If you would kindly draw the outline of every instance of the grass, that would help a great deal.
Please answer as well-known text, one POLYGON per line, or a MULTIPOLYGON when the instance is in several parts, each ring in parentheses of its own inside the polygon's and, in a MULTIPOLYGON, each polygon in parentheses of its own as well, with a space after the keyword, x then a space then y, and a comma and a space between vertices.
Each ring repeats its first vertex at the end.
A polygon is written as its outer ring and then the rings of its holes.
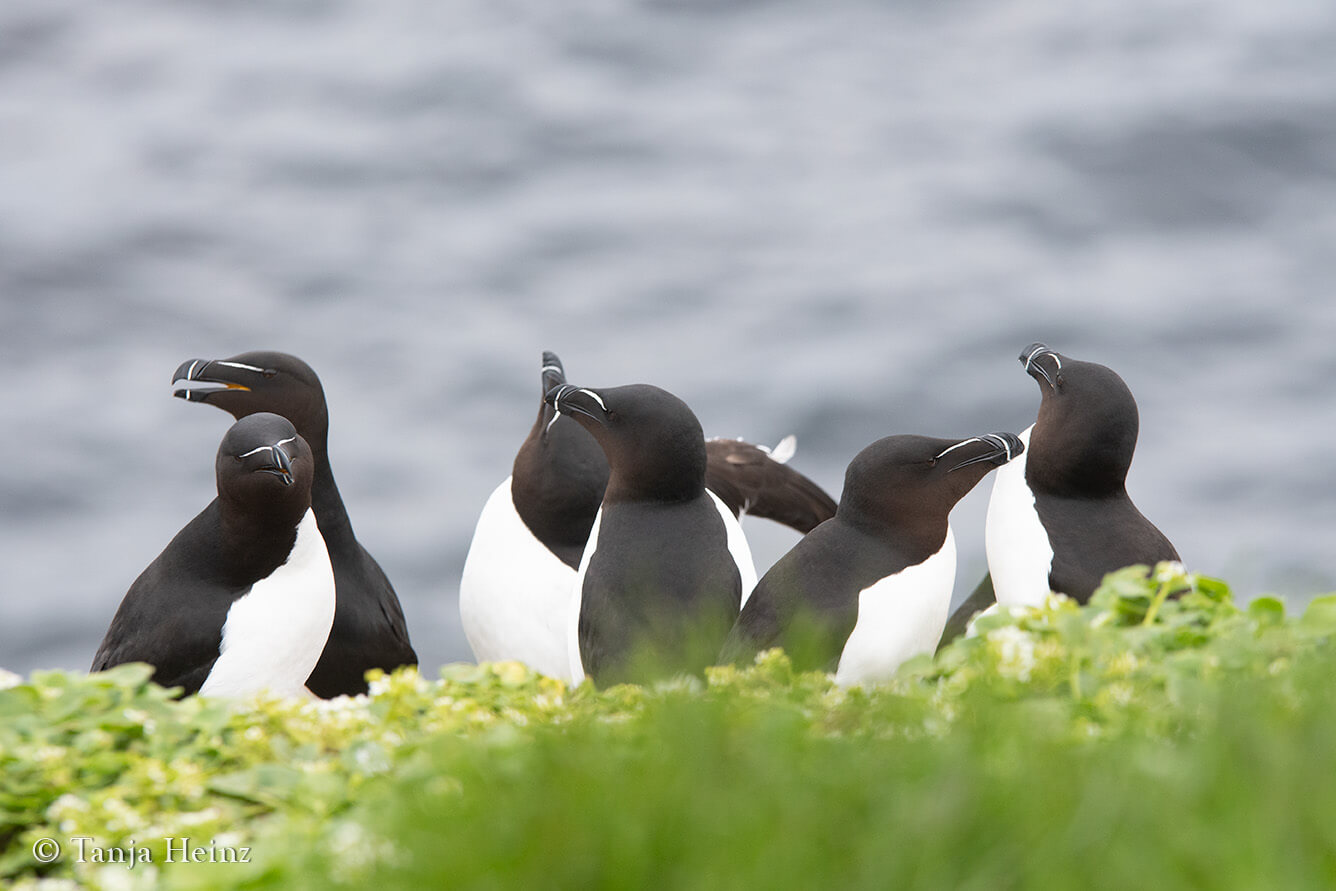
POLYGON ((824 675, 795 673, 781 653, 766 654, 752 669, 713 669, 708 681, 573 691, 514 665, 446 667, 439 682, 405 672, 375 680, 373 696, 322 704, 171 701, 135 667, 88 678, 49 673, 0 693, 0 877, 29 888, 69 881, 87 887, 252 888, 1059 888, 1328 888, 1336 886, 1336 668, 1336 598, 1318 598, 1297 618, 1269 599, 1238 610, 1223 583, 1165 568, 1114 574, 1087 608, 1064 602, 982 623, 979 634, 905 667, 892 684, 840 691, 824 675), (132 869, 62 860, 40 867, 31 855, 38 838, 148 844, 155 862, 132 869), (162 837, 182 835, 252 848, 249 864, 165 864, 162 837))

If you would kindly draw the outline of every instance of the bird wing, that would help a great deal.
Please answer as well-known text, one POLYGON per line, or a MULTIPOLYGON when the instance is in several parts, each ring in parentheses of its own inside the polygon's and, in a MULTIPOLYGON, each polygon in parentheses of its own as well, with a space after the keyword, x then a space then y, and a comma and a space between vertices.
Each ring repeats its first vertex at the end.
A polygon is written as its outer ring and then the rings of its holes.
POLYGON ((772 454, 768 449, 738 439, 711 439, 706 442, 707 459, 706 486, 723 500, 736 517, 744 513, 775 521, 805 533, 834 515, 836 502, 812 480, 783 463, 793 453, 792 438, 787 436, 772 454))

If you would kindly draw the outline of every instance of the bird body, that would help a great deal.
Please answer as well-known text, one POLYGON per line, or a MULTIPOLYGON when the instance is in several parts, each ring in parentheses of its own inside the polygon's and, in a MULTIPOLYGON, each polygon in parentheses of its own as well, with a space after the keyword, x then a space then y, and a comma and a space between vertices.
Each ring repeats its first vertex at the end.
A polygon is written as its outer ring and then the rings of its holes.
POLYGON ((1052 589, 1085 603, 1108 573, 1128 565, 1180 559, 1172 543, 1135 507, 1125 487, 1140 425, 1136 402, 1121 377, 1103 365, 1070 359, 1037 342, 1023 351, 1020 358, 1028 374, 1040 385, 1041 403, 1036 423, 1026 431, 1027 446, 1024 461, 999 473, 990 499, 985 543, 997 601, 1002 606, 1038 605, 1052 589))
POLYGON ((138 660, 154 665, 154 680, 162 685, 182 687, 185 693, 238 696, 265 691, 279 696, 304 694, 306 679, 319 658, 331 629, 335 606, 335 583, 328 553, 309 503, 314 463, 309 447, 286 419, 263 412, 236 422, 224 438, 215 461, 218 496, 184 527, 129 588, 92 663, 95 671, 138 660))
POLYGON ((956 440, 911 436, 889 436, 868 446, 851 462, 837 514, 804 537, 763 576, 731 631, 721 655, 722 662, 744 662, 771 646, 784 648, 798 669, 830 671, 844 685, 885 680, 909 657, 934 650, 946 622, 954 582, 956 551, 949 516, 952 507, 990 470, 1014 458, 1024 448, 1014 435, 1001 433, 956 440))
POLYGON ((739 529, 730 537, 731 512, 705 488, 706 448, 698 419, 680 399, 657 387, 643 384, 597 390, 562 384, 545 397, 557 412, 569 415, 593 435, 606 457, 611 474, 575 581, 573 611, 575 617, 571 661, 573 679, 587 675, 600 685, 649 680, 682 672, 698 672, 711 663, 742 603, 744 580, 756 578, 739 529))

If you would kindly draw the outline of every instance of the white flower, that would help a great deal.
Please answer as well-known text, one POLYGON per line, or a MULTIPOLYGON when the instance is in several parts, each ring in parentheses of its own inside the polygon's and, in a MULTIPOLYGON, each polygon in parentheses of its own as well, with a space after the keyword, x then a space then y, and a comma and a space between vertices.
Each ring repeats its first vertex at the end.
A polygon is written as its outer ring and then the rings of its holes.
POLYGON ((44 745, 37 748, 32 754, 33 759, 44 765, 50 764, 62 761, 67 758, 67 750, 61 747, 44 745))
POLYGON ((89 808, 88 802, 70 792, 60 796, 48 806, 46 813, 47 818, 53 820, 59 820, 69 815, 87 812, 89 808))
POLYGON ((1000 674, 1011 677, 1022 682, 1027 682, 1036 663, 1034 638, 1016 626, 1005 626, 988 633, 987 640, 998 661, 997 668, 1000 674))
POLYGON ((4 669, 0 669, 0 690, 9 689, 25 683, 22 676, 4 669))
POLYGON ((220 832, 214 836, 213 840, 218 848, 235 848, 242 845, 246 837, 242 833, 235 831, 220 832))
POLYGON ((364 743, 356 747, 353 751, 353 760, 357 770, 364 774, 371 775, 387 772, 391 766, 390 760, 384 749, 373 743, 364 743))
POLYGON ((1109 660, 1107 671, 1110 676, 1117 677, 1124 677, 1131 676, 1139 666, 1140 662, 1134 653, 1129 651, 1118 654, 1109 660))
POLYGON ((1157 565, 1154 578, 1157 583, 1163 584, 1174 580, 1185 574, 1185 567, 1181 562, 1175 561, 1163 561, 1157 565))
POLYGON ((125 865, 104 866, 95 872, 95 886, 105 891, 135 891, 139 889, 153 888, 157 886, 157 869, 150 865, 138 865, 133 869, 127 869, 125 865))
POLYGON ((150 717, 148 713, 140 709, 134 709, 128 708, 123 711, 123 714, 126 719, 143 727, 146 734, 153 734, 156 728, 156 722, 150 717))
POLYGON ((361 875, 378 862, 392 861, 397 853, 393 844, 372 834, 363 825, 346 820, 335 828, 326 844, 328 852, 346 878, 350 878, 361 875))
POLYGON ((214 821, 222 820, 223 815, 221 810, 215 807, 210 807, 199 811, 188 812, 181 812, 174 815, 175 824, 179 827, 188 827, 197 826, 214 821))
POLYGON ((42 878, 40 879, 21 879, 17 885, 13 886, 13 891, 80 891, 84 887, 72 879, 58 878, 42 878))
POLYGON ((1058 608, 1067 603, 1072 599, 1064 593, 1054 591, 1050 591, 1046 597, 1044 607, 1050 610, 1058 608))
POLYGON ((113 796, 103 800, 101 807, 104 815, 108 818, 106 822, 109 829, 133 832, 142 828, 146 825, 146 819, 122 798, 113 796))

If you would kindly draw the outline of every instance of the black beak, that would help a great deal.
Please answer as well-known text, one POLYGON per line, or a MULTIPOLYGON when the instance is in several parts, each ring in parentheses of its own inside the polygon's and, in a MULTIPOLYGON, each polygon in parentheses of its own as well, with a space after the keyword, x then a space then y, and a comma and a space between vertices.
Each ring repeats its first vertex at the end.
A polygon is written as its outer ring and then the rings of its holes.
POLYGON ((206 402, 211 395, 229 390, 250 391, 250 387, 224 375, 230 370, 216 360, 192 359, 182 363, 174 373, 172 383, 185 382, 196 386, 176 389, 172 395, 190 402, 206 402))
POLYGON ((1049 385, 1052 390, 1056 391, 1061 380, 1061 359, 1059 355, 1042 343, 1036 342, 1025 348, 1018 358, 1023 363, 1025 372, 1033 377, 1037 374, 1049 385), (1053 374, 1043 367, 1039 360, 1049 356, 1053 361, 1055 368, 1053 374))
POLYGON ((542 355, 543 366, 542 371, 542 386, 544 395, 561 384, 566 383, 565 371, 561 361, 555 353, 546 350, 542 355))
POLYGON ((264 456, 264 462, 253 469, 257 472, 269 473, 280 477, 286 487, 293 484, 293 477, 291 459, 281 445, 265 447, 255 454, 264 456))
MULTIPOLYGON (((543 363, 541 374, 542 390, 545 398, 547 393, 566 383, 564 368, 559 358, 556 354, 546 350, 542 355, 543 363)), ((542 439, 546 440, 547 434, 559 413, 544 397, 541 413, 541 423, 543 428, 542 439)))
POLYGON ((577 387, 566 382, 548 391, 545 397, 545 403, 553 407, 558 414, 582 415, 591 419, 601 425, 606 425, 608 412, 602 398, 593 390, 577 387))
POLYGON ((1024 452, 1024 445, 1018 437, 1011 433, 1004 432, 986 434, 966 440, 951 448, 955 449, 968 443, 977 442, 989 447, 986 451, 951 467, 948 473, 973 465, 986 462, 996 466, 1004 465, 1024 452))

